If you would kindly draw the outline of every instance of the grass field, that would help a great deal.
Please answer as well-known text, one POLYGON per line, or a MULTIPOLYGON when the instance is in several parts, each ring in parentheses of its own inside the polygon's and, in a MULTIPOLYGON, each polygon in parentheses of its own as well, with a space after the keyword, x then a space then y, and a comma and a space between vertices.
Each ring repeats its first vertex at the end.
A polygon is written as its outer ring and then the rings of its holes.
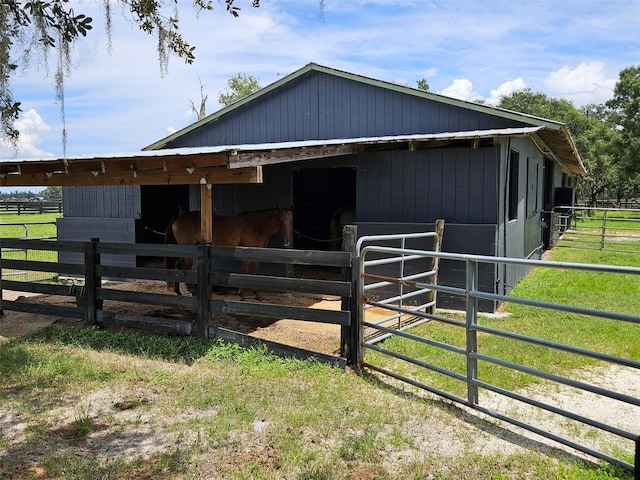
POLYGON ((20 215, 14 214, 0 214, 0 237, 13 238, 25 238, 25 224, 28 238, 50 238, 56 236, 56 230, 55 221, 62 215, 58 214, 52 213, 50 214, 24 214, 20 215))
MULTIPOLYGON (((633 475, 609 464, 588 462, 535 447, 512 450, 517 438, 445 401, 417 396, 410 388, 387 383, 373 375, 338 370, 314 362, 279 359, 263 349, 244 349, 219 342, 70 328, 53 325, 27 336, 0 343, 0 479, 26 478, 235 479, 433 479, 630 480, 633 475), (494 450, 486 448, 503 437, 509 439, 494 450)), ((539 313, 514 304, 505 306, 511 316, 504 319, 481 319, 485 323, 524 333, 532 331, 570 343, 593 344, 595 340, 612 353, 640 359, 638 325, 611 326, 600 321, 563 314, 539 313)), ((606 279, 567 271, 536 270, 515 288, 514 295, 553 299, 588 305, 608 305, 621 311, 638 312, 640 293, 638 278, 606 279)), ((611 253, 559 250, 553 253, 555 260, 588 262, 629 263, 628 257, 611 253)), ((585 366, 588 362, 546 356, 542 351, 528 358, 540 367, 560 372, 585 366)), ((461 337, 454 327, 432 323, 419 326, 441 341, 459 345, 461 337)), ((482 348, 515 361, 521 353, 505 343, 482 337, 482 348)), ((501 383, 520 388, 532 381, 527 376, 490 372, 501 383)), ((455 370, 457 359, 444 356, 443 364, 455 370)), ((619 453, 627 461, 633 463, 632 452, 619 453)), ((399 348, 409 348, 393 338, 399 348)))
MULTIPOLYGON (((55 221, 62 215, 55 213, 48 214, 0 214, 0 238, 56 238, 57 232, 55 221)), ((2 258, 9 259, 57 262, 57 252, 42 250, 9 250, 2 248, 2 258)), ((47 272, 25 271, 2 269, 2 275, 4 279, 22 281, 34 281, 52 278, 52 274, 47 272)))

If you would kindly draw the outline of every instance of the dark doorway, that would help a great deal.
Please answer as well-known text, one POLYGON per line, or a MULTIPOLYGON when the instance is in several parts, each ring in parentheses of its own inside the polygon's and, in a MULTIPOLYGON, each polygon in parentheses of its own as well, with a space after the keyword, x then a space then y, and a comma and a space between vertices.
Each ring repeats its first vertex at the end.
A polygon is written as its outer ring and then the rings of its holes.
POLYGON ((189 207, 189 185, 163 185, 161 186, 141 186, 141 216, 144 229, 142 243, 165 243, 164 232, 169 222, 178 212, 180 206, 189 207))
POLYGON ((333 213, 338 209, 348 206, 355 207, 356 195, 356 170, 353 166, 348 168, 312 168, 293 171, 293 200, 295 208, 294 221, 294 247, 300 249, 330 250, 335 241, 331 237, 330 224, 333 213))

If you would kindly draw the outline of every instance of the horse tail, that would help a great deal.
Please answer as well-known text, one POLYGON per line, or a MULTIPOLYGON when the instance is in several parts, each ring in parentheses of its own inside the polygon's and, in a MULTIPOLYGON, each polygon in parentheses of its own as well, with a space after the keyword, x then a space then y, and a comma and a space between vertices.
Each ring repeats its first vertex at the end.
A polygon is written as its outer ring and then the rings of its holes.
MULTIPOLYGON (((176 220, 180 214, 178 214, 171 219, 166 228, 165 235, 165 244, 178 244, 177 240, 173 231, 173 225, 176 220)), ((168 270, 172 270, 177 268, 176 264, 177 260, 175 257, 165 257, 165 268, 168 270)), ((167 281, 167 290, 170 292, 174 292, 176 288, 175 282, 171 282, 167 281)))

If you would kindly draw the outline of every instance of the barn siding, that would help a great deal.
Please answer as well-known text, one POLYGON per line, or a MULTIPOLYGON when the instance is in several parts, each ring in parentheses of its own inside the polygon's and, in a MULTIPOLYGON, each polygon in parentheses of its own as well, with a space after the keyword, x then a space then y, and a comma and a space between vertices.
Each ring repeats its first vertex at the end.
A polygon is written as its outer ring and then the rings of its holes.
MULTIPOLYGON (((137 239, 137 226, 138 220, 123 218, 73 218, 65 216, 57 219, 57 239, 63 241, 88 241, 96 237, 103 242, 120 242, 135 243, 137 239)), ((104 255, 101 262, 106 265, 136 266, 136 256, 127 255, 104 255)), ((57 260, 61 263, 83 263, 84 259, 82 254, 60 251, 57 260)))
POLYGON ((140 200, 140 186, 78 186, 74 187, 63 187, 63 202, 64 216, 69 217, 102 218, 140 218, 141 213, 140 200))
POLYGON ((524 125, 519 122, 420 97, 414 96, 373 85, 316 71, 311 71, 216 119, 214 123, 204 125, 175 139, 167 144, 167 148, 276 142, 371 136, 448 132, 463 130, 515 127, 524 125))
POLYGON ((406 151, 386 152, 358 155, 356 163, 358 172, 357 193, 357 219, 366 222, 406 222, 410 223, 431 222, 443 217, 447 222, 465 224, 469 223, 490 224, 497 223, 496 201, 497 197, 497 170, 499 147, 488 147, 474 150, 462 148, 442 149, 413 152, 406 151))

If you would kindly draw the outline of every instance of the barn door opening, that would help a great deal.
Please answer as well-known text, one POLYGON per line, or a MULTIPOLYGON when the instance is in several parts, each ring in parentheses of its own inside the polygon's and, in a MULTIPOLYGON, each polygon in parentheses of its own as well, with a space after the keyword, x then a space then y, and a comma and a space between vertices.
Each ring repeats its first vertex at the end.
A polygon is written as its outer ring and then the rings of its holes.
POLYGON ((338 237, 342 234, 334 232, 331 227, 331 221, 335 212, 342 208, 349 207, 355 209, 356 193, 356 171, 355 167, 341 168, 310 168, 293 171, 293 201, 295 206, 294 221, 295 239, 294 243, 295 248, 302 249, 328 250, 340 248, 341 242, 338 237))
POLYGON ((150 185, 141 187, 141 218, 143 226, 143 230, 141 240, 142 243, 164 243, 164 234, 166 227, 173 216, 177 214, 179 206, 189 207, 189 185, 168 185, 158 186, 150 185))

